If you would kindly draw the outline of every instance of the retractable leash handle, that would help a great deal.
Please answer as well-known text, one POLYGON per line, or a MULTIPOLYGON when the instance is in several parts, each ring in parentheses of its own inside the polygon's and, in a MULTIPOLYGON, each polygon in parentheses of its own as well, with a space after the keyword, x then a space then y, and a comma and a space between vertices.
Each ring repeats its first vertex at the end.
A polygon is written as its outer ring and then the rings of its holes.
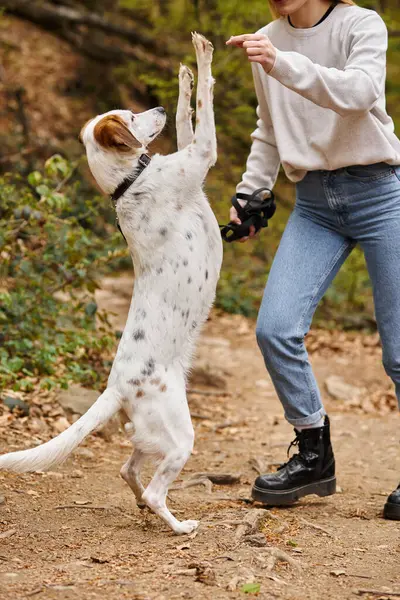
POLYGON ((231 201, 236 210, 241 223, 240 225, 231 222, 224 226, 220 226, 222 239, 229 243, 248 236, 250 232, 250 227, 254 226, 256 234, 260 229, 268 226, 268 220, 274 215, 276 208, 274 194, 269 188, 263 187, 250 194, 239 193, 233 196, 231 201), (259 195, 263 192, 267 192, 269 196, 263 200, 259 195), (238 200, 245 200, 246 203, 243 207, 238 200))

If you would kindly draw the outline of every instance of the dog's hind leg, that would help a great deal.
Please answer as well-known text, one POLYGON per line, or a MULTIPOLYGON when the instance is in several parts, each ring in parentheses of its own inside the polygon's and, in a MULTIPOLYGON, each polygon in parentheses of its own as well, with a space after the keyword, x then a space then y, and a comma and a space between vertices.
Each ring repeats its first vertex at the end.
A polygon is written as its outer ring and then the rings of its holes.
POLYGON ((157 425, 157 435, 153 439, 153 448, 157 454, 163 457, 153 477, 142 496, 142 499, 147 505, 151 509, 167 523, 176 534, 190 533, 198 526, 198 522, 193 520, 180 522, 171 514, 166 505, 166 500, 169 486, 177 477, 190 457, 194 442, 194 433, 184 387, 175 385, 171 379, 168 385, 172 387, 169 398, 163 397, 154 397, 157 421, 153 426, 157 425))
POLYGON ((190 104, 194 80, 192 71, 186 65, 181 65, 179 73, 179 94, 176 117, 176 126, 178 150, 182 150, 193 142, 193 129, 192 118, 193 110, 190 104))
POLYGON ((196 128, 193 143, 200 155, 202 159, 206 161, 209 167, 215 164, 217 157, 217 145, 215 123, 213 108, 213 94, 214 80, 212 76, 211 68, 213 52, 213 46, 205 37, 197 33, 193 33, 192 38, 196 53, 198 68, 197 101, 196 106, 196 128))
POLYGON ((186 534, 191 532, 198 527, 198 521, 193 520, 179 521, 175 518, 166 506, 166 499, 169 486, 177 477, 187 461, 191 453, 192 448, 181 446, 169 452, 157 469, 153 478, 143 494, 142 498, 149 508, 150 508, 167 523, 176 534, 186 534))
POLYGON ((140 471, 145 458, 142 452, 137 449, 135 449, 133 453, 126 463, 122 467, 120 473, 121 477, 125 480, 133 492, 136 498, 137 504, 139 508, 144 508, 146 505, 142 499, 142 496, 144 492, 144 488, 140 480, 140 471))

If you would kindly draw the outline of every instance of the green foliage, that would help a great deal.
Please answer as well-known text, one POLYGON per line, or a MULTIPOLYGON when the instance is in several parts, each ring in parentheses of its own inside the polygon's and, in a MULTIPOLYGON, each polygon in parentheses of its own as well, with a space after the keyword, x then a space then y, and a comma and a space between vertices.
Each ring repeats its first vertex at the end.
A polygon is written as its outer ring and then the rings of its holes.
POLYGON ((25 179, 18 175, 6 175, 0 178, 0 388, 11 387, 15 389, 31 390, 41 378, 41 384, 47 387, 60 386, 66 387, 70 380, 94 386, 102 383, 108 366, 104 358, 114 343, 115 339, 106 315, 98 310, 94 298, 97 287, 96 279, 109 264, 126 251, 117 249, 121 238, 117 232, 110 236, 103 228, 100 233, 98 221, 104 199, 83 200, 80 185, 75 173, 77 167, 56 155, 47 161, 43 172, 33 171, 25 179))
POLYGON ((243 585, 239 590, 246 594, 251 594, 258 595, 260 591, 261 587, 261 583, 248 583, 243 585))
MULTIPOLYGON (((151 68, 145 61, 131 60, 115 68, 112 75, 108 71, 106 80, 117 84, 105 86, 116 93, 112 99, 99 92, 103 111, 115 108, 120 87, 126 91, 120 96, 127 99, 131 85, 150 103, 164 105, 170 116, 170 126, 165 135, 171 138, 170 143, 163 141, 163 151, 172 151, 176 147, 173 127, 178 91, 177 75, 180 61, 195 68, 195 58, 190 38, 190 31, 197 30, 205 34, 214 43, 215 109, 219 149, 218 164, 207 177, 207 190, 211 204, 221 224, 229 220, 230 199, 243 172, 250 145, 250 133, 254 129, 256 101, 250 66, 242 51, 226 47, 225 41, 232 34, 256 31, 271 20, 267 0, 184 0, 119 0, 116 4, 106 0, 82 0, 81 4, 120 22, 124 19, 165 49, 165 58, 169 59, 176 75, 157 67, 157 60, 151 68)), ((68 183, 68 192, 61 193, 54 181, 67 177, 71 167, 54 164, 55 173, 44 175, 35 172, 26 183, 5 177, 1 189, 2 197, 8 185, 24 192, 14 192, 16 207, 22 210, 26 203, 45 205, 47 213, 64 222, 64 229, 58 221, 53 224, 61 243, 52 250, 56 262, 63 265, 70 248, 64 238, 73 231, 79 239, 80 260, 97 261, 104 251, 104 243, 96 244, 102 239, 103 224, 110 216, 101 200, 86 201, 90 194, 82 181, 80 194, 73 183, 68 183), (52 183, 47 183, 50 174, 52 183)), ((257 241, 244 244, 225 245, 224 263, 217 295, 217 305, 226 310, 252 316, 256 315, 273 257, 294 202, 294 190, 281 173, 275 188, 279 207, 268 230, 264 230, 257 241)), ((318 318, 329 324, 343 313, 372 316, 371 293, 365 264, 360 251, 356 250, 345 264, 326 296, 318 312, 318 318)), ((392 37, 389 42, 388 60, 387 105, 398 129, 400 125, 400 38, 392 37)), ((384 8, 383 17, 390 28, 400 30, 400 13, 396 0, 375 1, 360 0, 360 6, 377 9, 384 8)), ((48 255, 44 256, 45 288, 49 277, 60 278, 48 285, 62 285, 61 269, 48 269, 48 255)), ((33 222, 32 218, 13 241, 12 252, 19 256, 19 244, 25 244, 25 229, 33 229, 33 222)), ((31 273, 28 259, 17 259, 19 288, 22 294, 23 268, 31 273)), ((20 226, 14 214, 10 223, 6 220, 5 231, 20 226)), ((13 282, 15 276, 6 261, 7 277, 13 282)), ((80 306, 80 315, 93 323, 93 316, 87 315, 80 306)), ((47 225, 42 224, 40 234, 50 236, 47 225)), ((70 283, 64 288, 68 293, 75 292, 74 284, 70 283)), ((74 281, 80 291, 79 274, 74 273, 74 281)), ((87 71, 81 81, 93 81, 87 71)), ((100 83, 95 79, 96 90, 101 90, 100 83)), ((39 272, 39 259, 33 266, 39 272)), ((72 263, 78 259, 70 257, 72 263)))

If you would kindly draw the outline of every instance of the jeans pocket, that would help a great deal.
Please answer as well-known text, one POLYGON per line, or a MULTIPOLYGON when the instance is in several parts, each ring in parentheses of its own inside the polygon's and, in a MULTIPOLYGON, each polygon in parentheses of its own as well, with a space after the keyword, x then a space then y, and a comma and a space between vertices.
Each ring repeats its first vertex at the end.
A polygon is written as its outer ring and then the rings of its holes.
POLYGON ((385 163, 379 163, 372 165, 361 165, 349 166, 344 169, 346 173, 351 179, 363 182, 369 182, 382 179, 393 176, 394 173, 397 176, 395 169, 391 166, 385 163))

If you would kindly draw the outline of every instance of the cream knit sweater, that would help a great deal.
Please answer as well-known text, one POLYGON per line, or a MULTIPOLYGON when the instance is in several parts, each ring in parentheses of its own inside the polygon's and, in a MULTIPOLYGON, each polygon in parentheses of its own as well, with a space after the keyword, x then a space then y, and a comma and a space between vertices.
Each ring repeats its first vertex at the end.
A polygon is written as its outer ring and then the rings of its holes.
POLYGON ((281 164, 290 181, 298 182, 311 170, 332 170, 352 165, 386 162, 392 165, 400 165, 400 141, 395 135, 393 122, 386 112, 385 95, 387 32, 385 24, 376 12, 355 6, 338 4, 326 19, 313 28, 299 29, 293 27, 283 18, 272 22, 259 31, 268 36, 277 50, 277 57, 273 68, 268 75, 259 64, 252 64, 255 87, 258 99, 257 128, 252 135, 252 145, 245 172, 236 192, 249 193, 260 187, 273 187, 281 164))

